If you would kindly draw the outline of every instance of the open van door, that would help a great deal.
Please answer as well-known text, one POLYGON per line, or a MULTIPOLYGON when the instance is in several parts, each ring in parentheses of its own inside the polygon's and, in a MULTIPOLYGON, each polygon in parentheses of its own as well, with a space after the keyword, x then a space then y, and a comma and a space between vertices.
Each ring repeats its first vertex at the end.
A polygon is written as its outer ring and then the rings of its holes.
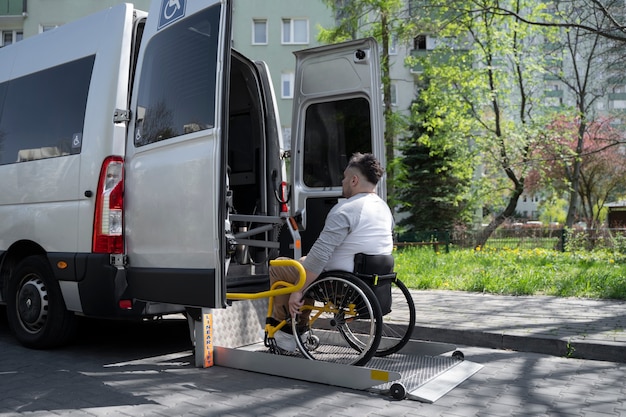
POLYGON ((125 224, 128 290, 132 297, 141 300, 202 307, 222 307, 225 299, 224 279, 226 199, 225 119, 228 107, 226 103, 230 56, 230 4, 225 0, 158 0, 153 2, 144 31, 132 94, 125 164, 125 224))
MULTIPOLYGON (((341 180, 349 158, 356 152, 373 152, 384 166, 385 162, 379 60, 379 53, 375 40, 370 38, 295 52, 296 58, 296 68, 293 111, 291 153, 292 185, 292 216, 301 217, 303 255, 308 252, 322 228, 328 211, 336 204, 342 193, 341 180)), ((387 196, 384 178, 379 182, 378 193, 383 199, 387 196)))

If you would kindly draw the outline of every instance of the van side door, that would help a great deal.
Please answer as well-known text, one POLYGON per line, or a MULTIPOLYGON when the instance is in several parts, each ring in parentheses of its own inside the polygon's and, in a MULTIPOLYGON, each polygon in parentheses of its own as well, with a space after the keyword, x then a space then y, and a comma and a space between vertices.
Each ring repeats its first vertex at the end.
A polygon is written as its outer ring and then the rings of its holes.
POLYGON ((228 82, 230 47, 230 4, 224 0, 159 0, 153 2, 144 31, 132 94, 125 166, 125 225, 128 287, 132 297, 143 300, 202 307, 222 307, 225 299, 224 279, 225 223, 226 216, 225 191, 226 180, 224 139, 225 135, 226 94, 228 82))
MULTIPOLYGON (((296 68, 293 109, 291 155, 292 215, 301 216, 303 254, 307 253, 322 228, 328 211, 336 204, 342 193, 341 180, 349 158, 356 152, 373 152, 384 166, 385 162, 378 46, 373 38, 334 44, 296 52, 296 68)), ((384 177, 379 184, 378 193, 385 199, 386 193, 384 177)))

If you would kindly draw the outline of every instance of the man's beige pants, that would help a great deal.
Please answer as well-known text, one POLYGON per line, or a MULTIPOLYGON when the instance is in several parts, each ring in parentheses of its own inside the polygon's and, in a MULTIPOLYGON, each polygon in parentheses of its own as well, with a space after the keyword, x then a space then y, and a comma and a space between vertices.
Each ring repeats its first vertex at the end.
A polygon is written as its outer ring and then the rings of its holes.
MULTIPOLYGON (((270 266, 269 270, 270 284, 271 285, 278 281, 284 281, 293 284, 297 284, 299 277, 299 271, 296 267, 290 266, 279 266, 281 267, 270 266)), ((289 302, 290 294, 275 296, 272 313, 272 317, 280 322, 290 317, 289 308, 289 302)), ((299 320, 300 324, 304 324, 306 319, 308 321, 309 312, 307 311, 300 314, 299 320)), ((308 304, 312 303, 313 299, 305 299, 305 304, 308 304)), ((286 257, 279 257, 278 260, 292 259, 286 257)), ((302 261, 305 258, 301 258, 302 261)))

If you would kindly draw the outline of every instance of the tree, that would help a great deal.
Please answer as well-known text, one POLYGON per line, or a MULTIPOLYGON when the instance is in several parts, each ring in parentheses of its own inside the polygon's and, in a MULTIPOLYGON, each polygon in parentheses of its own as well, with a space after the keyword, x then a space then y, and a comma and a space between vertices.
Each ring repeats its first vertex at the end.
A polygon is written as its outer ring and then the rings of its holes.
MULTIPOLYGON (((526 25, 554 28, 559 28, 567 30, 573 29, 602 37, 609 40, 621 43, 626 42, 626 25, 624 25, 624 2, 620 0, 577 0, 571 1, 537 2, 537 7, 543 8, 554 17, 550 19, 537 18, 537 15, 528 14, 529 9, 511 9, 507 3, 496 3, 487 5, 491 13, 495 13, 513 17, 526 25), (594 16, 594 19, 579 19, 572 15, 572 10, 577 12, 584 11, 589 16, 594 16)), ((465 5, 469 9, 485 6, 484 2, 468 0, 465 5)))
MULTIPOLYGON (((425 76, 429 81, 424 100, 444 100, 447 106, 456 110, 446 117, 463 117, 472 127, 473 140, 472 144, 481 158, 482 172, 491 179, 483 195, 499 196, 505 200, 494 206, 496 211, 486 227, 478 235, 476 245, 482 246, 497 227, 514 214, 517 203, 524 190, 525 175, 530 171, 532 150, 542 138, 540 131, 542 116, 541 97, 543 90, 537 80, 542 80, 540 69, 543 57, 538 38, 550 35, 545 32, 533 29, 513 17, 492 12, 494 7, 505 2, 492 0, 475 1, 475 9, 468 9, 464 0, 447 1, 435 0, 428 3, 439 12, 436 19, 439 28, 438 38, 443 39, 434 53, 422 61, 425 76), (445 58, 438 59, 436 53, 445 58)), ((511 0, 506 2, 512 10, 523 10, 532 5, 521 0, 511 0)), ((467 146, 466 142, 458 146, 467 146)))
POLYGON ((626 180, 626 168, 624 151, 620 146, 623 141, 623 133, 612 128, 609 117, 588 122, 581 142, 579 136, 581 120, 562 117, 554 122, 546 129, 551 140, 545 142, 537 157, 543 159, 539 183, 546 187, 550 187, 560 192, 569 190, 574 168, 578 170, 579 182, 576 193, 581 202, 580 210, 575 212, 574 221, 583 219, 591 230, 600 227, 604 204, 623 193, 626 180))
MULTIPOLYGON (((555 8, 551 13, 556 20, 566 15, 571 21, 584 23, 564 29, 560 28, 559 41, 552 43, 549 51, 554 60, 553 65, 548 68, 551 74, 556 77, 574 99, 575 103, 570 110, 577 129, 576 141, 565 173, 569 188, 569 203, 565 225, 572 227, 579 207, 579 197, 583 192, 582 166, 585 143, 589 137, 595 137, 598 129, 594 125, 596 102, 606 95, 608 80, 607 62, 614 62, 613 56, 620 55, 613 53, 613 44, 601 35, 599 31, 591 31, 580 26, 592 26, 598 28, 604 28, 611 23, 606 11, 600 11, 596 8, 584 8, 589 2, 585 0, 578 0, 573 2, 555 3, 555 8)), ((597 176, 587 176, 586 181, 600 180, 597 176)), ((587 188, 593 185, 587 182, 587 188)), ((589 204, 583 200, 582 204, 589 204)), ((588 207, 582 209, 589 211, 588 207)))
POLYGON ((468 147, 440 146, 449 142, 441 137, 451 134, 459 134, 461 128, 457 125, 448 126, 439 123, 435 129, 432 120, 437 119, 436 109, 428 109, 425 102, 418 98, 412 105, 412 123, 410 129, 411 135, 399 142, 402 156, 397 175, 397 192, 400 203, 399 213, 409 214, 399 221, 399 225, 415 231, 436 229, 441 230, 449 229, 454 225, 469 220, 469 188, 472 172, 468 147))

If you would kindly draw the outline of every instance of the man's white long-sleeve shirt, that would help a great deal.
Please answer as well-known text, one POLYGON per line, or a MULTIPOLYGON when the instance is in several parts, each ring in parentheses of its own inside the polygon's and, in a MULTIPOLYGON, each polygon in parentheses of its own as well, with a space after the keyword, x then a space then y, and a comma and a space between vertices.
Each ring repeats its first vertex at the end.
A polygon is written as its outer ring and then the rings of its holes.
POLYGON ((393 249, 393 217, 389 208, 384 200, 374 193, 360 193, 341 201, 331 209, 327 217, 324 228, 303 262, 304 268, 318 274, 325 270, 340 270, 352 272, 354 268, 354 254, 363 253, 371 255, 391 254, 393 249))

